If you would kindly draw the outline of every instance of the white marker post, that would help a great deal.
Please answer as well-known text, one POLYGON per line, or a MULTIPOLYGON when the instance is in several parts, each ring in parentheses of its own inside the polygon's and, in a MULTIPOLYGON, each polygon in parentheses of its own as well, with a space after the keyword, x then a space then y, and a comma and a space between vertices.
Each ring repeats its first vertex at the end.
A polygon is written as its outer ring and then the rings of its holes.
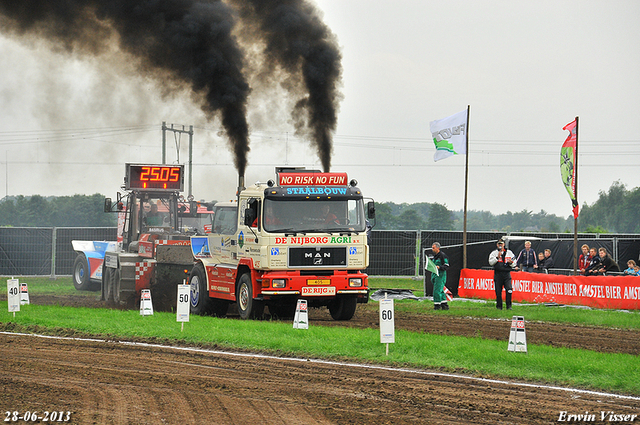
POLYGON ((28 291, 27 283, 20 283, 20 304, 23 305, 29 305, 30 301, 28 291))
POLYGON ((13 312, 13 316, 15 319, 15 312, 20 311, 20 294, 19 283, 18 279, 11 278, 7 280, 8 299, 8 312, 13 312))
POLYGON ((297 302, 295 315, 294 316, 293 329, 309 329, 308 318, 307 300, 298 300, 297 302))
POLYGON ((141 316, 153 315, 153 306, 152 302, 151 293, 148 289, 141 290, 140 314, 141 316))
POLYGON ((393 299, 388 299, 385 292, 385 299, 381 299, 379 303, 380 331, 380 342, 386 344, 386 355, 389 355, 389 343, 395 343, 394 314, 394 304, 393 299))
POLYGON ((511 327, 508 347, 508 351, 517 352, 522 352, 527 353, 526 333, 525 328, 525 322, 523 316, 512 316, 512 323, 511 327))
POLYGON ((191 290, 190 285, 183 281, 183 285, 178 285, 177 298, 177 307, 176 311, 177 317, 177 322, 181 322, 181 332, 184 328, 184 322, 189 322, 190 306, 190 294, 191 290))

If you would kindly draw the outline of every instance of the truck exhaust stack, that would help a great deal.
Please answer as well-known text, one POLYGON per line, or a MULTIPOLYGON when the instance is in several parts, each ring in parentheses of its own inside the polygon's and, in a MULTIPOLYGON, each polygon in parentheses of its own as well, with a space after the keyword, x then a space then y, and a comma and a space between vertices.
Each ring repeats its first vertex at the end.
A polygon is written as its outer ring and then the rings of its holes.
POLYGON ((245 184, 245 179, 244 175, 239 175, 238 184, 238 195, 244 190, 246 189, 245 184))

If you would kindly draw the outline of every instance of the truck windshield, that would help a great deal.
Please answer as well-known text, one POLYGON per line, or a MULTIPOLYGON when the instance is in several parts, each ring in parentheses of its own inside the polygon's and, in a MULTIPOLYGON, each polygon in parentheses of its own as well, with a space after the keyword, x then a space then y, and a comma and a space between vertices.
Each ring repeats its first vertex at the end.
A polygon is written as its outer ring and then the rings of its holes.
POLYGON ((294 200, 270 199, 266 198, 264 202, 263 227, 268 232, 276 233, 289 232, 309 233, 314 232, 365 232, 365 223, 363 203, 362 199, 337 199, 313 201, 309 200, 294 200))
POLYGON ((175 213, 172 207, 170 198, 164 198, 148 196, 142 196, 141 201, 142 207, 140 211, 141 213, 142 223, 143 229, 147 230, 153 228, 168 228, 173 230, 175 221, 174 216, 175 213))
POLYGON ((212 213, 198 213, 196 217, 180 217, 180 230, 185 233, 189 233, 194 232, 197 234, 203 235, 206 233, 211 231, 212 225, 212 213))

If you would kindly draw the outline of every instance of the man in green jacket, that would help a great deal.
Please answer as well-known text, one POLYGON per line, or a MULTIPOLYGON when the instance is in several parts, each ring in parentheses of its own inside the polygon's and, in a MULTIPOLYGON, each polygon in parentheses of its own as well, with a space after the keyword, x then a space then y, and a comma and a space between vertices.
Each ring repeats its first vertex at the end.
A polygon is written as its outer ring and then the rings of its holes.
POLYGON ((431 276, 431 281, 433 285, 433 292, 434 310, 448 310, 449 308, 444 290, 446 282, 446 271, 449 266, 448 258, 440 249, 440 243, 435 241, 432 245, 433 258, 432 260, 438 270, 438 274, 432 273, 431 276))

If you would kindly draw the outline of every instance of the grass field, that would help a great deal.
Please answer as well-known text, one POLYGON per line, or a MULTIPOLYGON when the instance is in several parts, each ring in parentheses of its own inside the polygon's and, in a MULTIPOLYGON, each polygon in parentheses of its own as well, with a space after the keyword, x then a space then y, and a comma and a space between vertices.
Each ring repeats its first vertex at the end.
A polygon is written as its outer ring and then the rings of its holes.
MULTIPOLYGON (((396 343, 391 345, 389 357, 385 353, 378 329, 364 329, 312 326, 307 330, 293 329, 290 323, 271 321, 248 321, 192 316, 182 332, 174 314, 157 312, 152 316, 141 317, 138 311, 34 305, 23 306, 14 318, 7 310, 7 302, 0 303, 0 321, 5 329, 60 333, 69 328, 86 334, 125 338, 138 338, 232 349, 252 350, 280 355, 307 356, 317 358, 340 359, 469 373, 475 375, 538 381, 636 395, 640 395, 640 362, 637 356, 626 354, 614 354, 529 344, 527 354, 507 352, 504 341, 428 334, 396 330, 396 343)), ((635 312, 562 308, 552 308, 531 305, 515 307, 526 311, 527 320, 585 324, 607 327, 638 329, 640 316, 635 312)), ((89 297, 100 297, 96 292, 76 292, 69 278, 53 280, 46 278, 19 278, 28 284, 30 294, 71 294, 89 297)), ((508 317, 516 311, 506 314, 496 310, 490 303, 456 301, 456 308, 440 314, 480 317, 508 317)), ((421 291, 422 282, 405 279, 371 280, 372 288, 405 288, 421 291)), ((408 300, 395 302, 396 315, 408 312, 430 315, 435 313, 423 303, 408 300)), ((377 310, 377 302, 359 306, 377 310)))

